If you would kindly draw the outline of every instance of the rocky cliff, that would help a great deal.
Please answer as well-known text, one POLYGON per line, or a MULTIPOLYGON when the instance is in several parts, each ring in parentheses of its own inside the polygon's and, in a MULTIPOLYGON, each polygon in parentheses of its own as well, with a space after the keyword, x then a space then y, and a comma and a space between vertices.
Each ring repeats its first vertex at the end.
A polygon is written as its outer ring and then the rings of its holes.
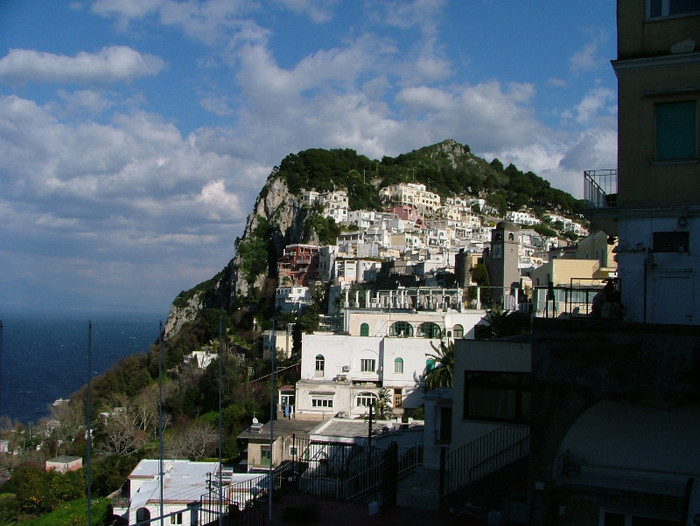
MULTIPOLYGON (((308 207, 303 206, 300 198, 290 193, 286 181, 272 173, 255 202, 253 213, 249 214, 243 236, 236 241, 236 255, 221 272, 211 279, 179 294, 171 306, 163 334, 166 339, 175 335, 186 322, 193 321, 203 309, 215 308, 228 310, 245 298, 264 293, 269 293, 269 281, 276 271, 274 264, 281 256, 285 246, 291 243, 304 242, 315 243, 315 232, 310 232, 308 239, 304 239, 305 224, 309 211, 308 207), (245 260, 246 251, 240 249, 246 244, 250 245, 259 241, 258 249, 264 251, 265 261, 255 268, 248 269, 250 262, 245 260)), ((274 295, 274 283, 271 291, 274 295)))
POLYGON ((188 321, 194 321, 199 313, 206 309, 223 309, 231 312, 245 304, 267 312, 276 287, 276 263, 288 243, 319 243, 319 233, 325 225, 319 219, 319 210, 303 203, 301 196, 303 190, 327 191, 344 188, 348 194, 350 209, 380 209, 383 204, 378 194, 378 188, 402 182, 421 182, 430 190, 444 196, 468 194, 485 198, 489 204, 504 213, 507 208, 518 209, 523 206, 534 206, 574 215, 580 206, 571 195, 550 187, 549 183, 531 172, 523 173, 512 165, 506 167, 497 159, 488 162, 472 153, 467 145, 462 145, 453 140, 447 140, 438 144, 421 148, 395 158, 383 157, 381 161, 371 160, 349 149, 335 150, 312 149, 289 155, 271 173, 256 200, 253 211, 248 217, 243 236, 237 239, 235 256, 223 270, 211 279, 179 294, 172 304, 165 328, 165 338, 172 338, 188 321))

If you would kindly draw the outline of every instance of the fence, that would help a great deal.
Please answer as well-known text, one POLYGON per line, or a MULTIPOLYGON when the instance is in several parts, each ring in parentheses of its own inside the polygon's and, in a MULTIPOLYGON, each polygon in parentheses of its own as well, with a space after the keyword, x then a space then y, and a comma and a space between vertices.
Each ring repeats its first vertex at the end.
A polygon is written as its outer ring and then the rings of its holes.
MULTIPOLYGON (((602 290, 607 280, 592 278, 571 278, 569 286, 538 287, 533 290, 533 309, 536 317, 554 318, 564 316, 574 318, 581 318, 591 316, 592 312, 593 300, 598 293, 602 290)), ((619 279, 614 279, 615 289, 619 293, 621 289, 621 283, 619 279)))
POLYGON ((441 484, 440 493, 441 497, 459 488, 477 480, 515 461, 529 453, 529 444, 530 430, 529 425, 521 424, 506 424, 456 450, 441 455, 441 484))
POLYGON ((393 441, 386 449, 379 449, 347 444, 310 444, 308 467, 299 478, 299 491, 338 500, 348 500, 366 503, 374 502, 385 508, 395 504, 398 478, 422 464, 423 453, 422 446, 412 446, 399 451, 398 445, 393 441))

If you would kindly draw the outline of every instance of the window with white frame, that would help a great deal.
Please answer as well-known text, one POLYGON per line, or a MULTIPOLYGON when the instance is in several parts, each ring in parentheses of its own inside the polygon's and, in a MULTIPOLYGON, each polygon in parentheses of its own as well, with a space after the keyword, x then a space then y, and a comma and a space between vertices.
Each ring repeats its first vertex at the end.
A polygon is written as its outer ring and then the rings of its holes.
POLYGON ((402 374, 404 371, 404 362, 402 358, 396 358, 394 361, 394 373, 397 374, 402 374))
POLYGON ((179 525, 183 524, 182 519, 182 512, 177 512, 179 513, 175 513, 170 516, 170 524, 175 524, 179 525))
POLYGON ((313 408, 333 408, 333 399, 332 395, 312 395, 311 400, 313 408))
POLYGON ((361 359, 360 364, 360 368, 361 372, 375 372, 376 370, 376 360, 372 359, 361 359))
POLYGON ((697 157, 697 145, 696 124, 697 120, 696 109, 696 101, 685 101, 662 103, 655 104, 655 157, 657 161, 691 159, 697 157))
POLYGON ((649 18, 660 18, 664 17, 688 15, 695 13, 700 13, 700 0, 647 0, 647 13, 649 18))
POLYGON ((359 393, 356 398, 356 407, 369 407, 374 405, 378 398, 375 394, 371 393, 359 393))

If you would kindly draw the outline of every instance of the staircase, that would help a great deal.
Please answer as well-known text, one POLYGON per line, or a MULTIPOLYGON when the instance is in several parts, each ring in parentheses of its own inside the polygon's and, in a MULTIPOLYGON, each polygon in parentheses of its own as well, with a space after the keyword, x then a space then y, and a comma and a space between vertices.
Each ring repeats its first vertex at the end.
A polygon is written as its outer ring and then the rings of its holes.
POLYGON ((453 451, 445 453, 441 460, 441 479, 440 496, 442 497, 462 487, 472 483, 518 460, 529 454, 530 426, 523 424, 505 424, 491 432, 453 451))

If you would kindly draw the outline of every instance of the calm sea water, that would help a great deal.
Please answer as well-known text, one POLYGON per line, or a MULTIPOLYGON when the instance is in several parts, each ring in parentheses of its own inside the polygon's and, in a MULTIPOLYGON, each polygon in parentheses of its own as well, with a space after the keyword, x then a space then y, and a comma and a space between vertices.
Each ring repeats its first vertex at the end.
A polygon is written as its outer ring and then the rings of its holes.
POLYGON ((88 323, 92 321, 92 367, 94 376, 107 370, 122 358, 147 351, 149 346, 158 339, 159 317, 129 314, 88 316, 7 314, 2 316, 3 327, 0 378, 0 415, 25 423, 35 422, 49 414, 49 407, 57 398, 66 398, 88 382, 88 323))

